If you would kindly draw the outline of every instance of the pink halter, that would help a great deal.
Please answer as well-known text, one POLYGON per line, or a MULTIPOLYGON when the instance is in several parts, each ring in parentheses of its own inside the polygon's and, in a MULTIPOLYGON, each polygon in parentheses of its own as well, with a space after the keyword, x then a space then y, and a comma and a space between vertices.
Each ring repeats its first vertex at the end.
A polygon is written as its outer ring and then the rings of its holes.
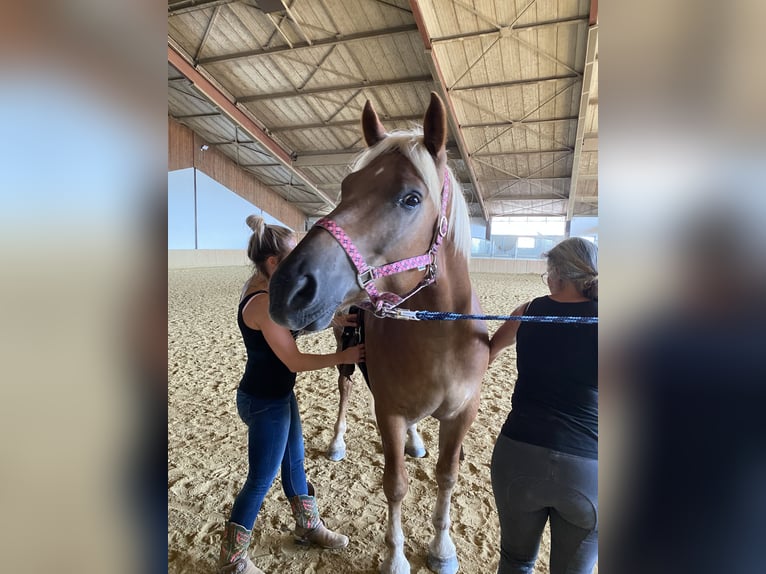
POLYGON ((445 167, 444 181, 442 191, 441 211, 431 246, 425 254, 375 267, 368 266, 363 257, 343 229, 332 220, 326 217, 319 220, 314 224, 329 232, 340 244, 357 270, 357 279, 359 286, 367 292, 370 302, 359 306, 369 309, 379 316, 386 316, 386 312, 394 308, 423 288, 435 282, 437 269, 436 257, 439 247, 448 230, 448 221, 446 213, 450 192, 450 182, 448 173, 445 167), (378 278, 392 275, 415 268, 422 270, 427 269, 426 275, 413 290, 402 296, 388 292, 379 293, 374 282, 378 278))

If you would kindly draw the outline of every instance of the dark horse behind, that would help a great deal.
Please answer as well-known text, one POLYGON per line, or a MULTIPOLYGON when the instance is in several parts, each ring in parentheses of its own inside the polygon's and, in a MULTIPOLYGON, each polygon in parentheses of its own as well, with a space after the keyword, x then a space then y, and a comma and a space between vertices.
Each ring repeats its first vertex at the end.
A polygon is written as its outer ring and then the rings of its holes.
POLYGON ((465 201, 454 176, 448 168, 445 148, 447 125, 444 106, 437 94, 432 94, 421 130, 386 133, 369 101, 362 114, 362 129, 368 146, 343 182, 340 204, 325 218, 321 219, 283 262, 272 277, 270 313, 275 321, 292 329, 320 330, 326 327, 339 307, 355 303, 365 308, 366 362, 385 459, 383 485, 388 504, 387 550, 380 571, 389 574, 409 573, 410 567, 404 553, 404 536, 401 525, 402 502, 409 486, 404 460, 406 429, 429 415, 439 420, 439 452, 436 468, 437 493, 432 519, 435 532, 428 549, 428 566, 438 574, 451 574, 458 570, 457 552, 450 535, 450 500, 458 475, 461 444, 477 413, 482 379, 487 367, 489 350, 486 325, 480 321, 408 321, 390 317, 399 309, 480 313, 478 302, 473 294, 468 271, 470 248, 470 225, 465 201))

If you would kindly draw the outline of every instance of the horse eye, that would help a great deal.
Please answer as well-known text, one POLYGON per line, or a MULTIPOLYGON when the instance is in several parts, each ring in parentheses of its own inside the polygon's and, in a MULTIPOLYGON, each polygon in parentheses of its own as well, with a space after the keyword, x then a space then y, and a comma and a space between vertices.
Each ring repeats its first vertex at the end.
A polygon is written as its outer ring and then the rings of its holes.
POLYGON ((421 200, 420 195, 416 193, 412 192, 404 196, 400 201, 400 203, 403 207, 411 209, 416 207, 420 204, 421 200))

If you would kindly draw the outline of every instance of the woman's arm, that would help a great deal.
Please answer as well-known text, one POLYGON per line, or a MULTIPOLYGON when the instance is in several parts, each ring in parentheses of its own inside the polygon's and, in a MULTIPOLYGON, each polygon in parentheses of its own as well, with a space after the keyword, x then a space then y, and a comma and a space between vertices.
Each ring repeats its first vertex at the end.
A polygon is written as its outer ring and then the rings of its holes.
POLYGON ((354 364, 364 360, 364 345, 353 346, 338 352, 327 354, 305 354, 299 350, 289 330, 273 322, 268 312, 269 302, 268 293, 254 297, 243 309, 243 317, 245 324, 249 327, 261 330, 267 342, 276 355, 288 368, 292 372, 299 372, 316 370, 341 364, 354 364))
MULTIPOLYGON (((491 364, 498 355, 507 347, 515 343, 516 337, 520 322, 515 320, 508 320, 501 325, 491 338, 490 343, 490 352, 489 363, 491 364)), ((530 302, 525 302, 517 307, 511 314, 515 316, 519 316, 523 315, 530 302)))

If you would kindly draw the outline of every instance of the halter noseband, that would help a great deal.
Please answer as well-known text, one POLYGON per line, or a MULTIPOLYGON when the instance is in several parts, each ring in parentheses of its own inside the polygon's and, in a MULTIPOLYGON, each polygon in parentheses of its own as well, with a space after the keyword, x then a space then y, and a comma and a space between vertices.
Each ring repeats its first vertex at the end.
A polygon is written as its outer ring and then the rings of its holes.
POLYGON ((315 225, 328 231, 339 243, 357 270, 357 281, 360 287, 366 291, 370 300, 358 306, 368 309, 382 317, 423 288, 435 282, 437 269, 436 256, 440 245, 448 230, 449 225, 446 213, 451 187, 448 173, 445 167, 444 179, 441 196, 441 210, 431 246, 425 254, 374 267, 368 266, 363 257, 344 230, 330 218, 325 217, 318 220, 315 225), (402 296, 389 292, 379 293, 374 282, 378 278, 392 275, 416 268, 420 270, 427 269, 426 275, 410 292, 402 296))

